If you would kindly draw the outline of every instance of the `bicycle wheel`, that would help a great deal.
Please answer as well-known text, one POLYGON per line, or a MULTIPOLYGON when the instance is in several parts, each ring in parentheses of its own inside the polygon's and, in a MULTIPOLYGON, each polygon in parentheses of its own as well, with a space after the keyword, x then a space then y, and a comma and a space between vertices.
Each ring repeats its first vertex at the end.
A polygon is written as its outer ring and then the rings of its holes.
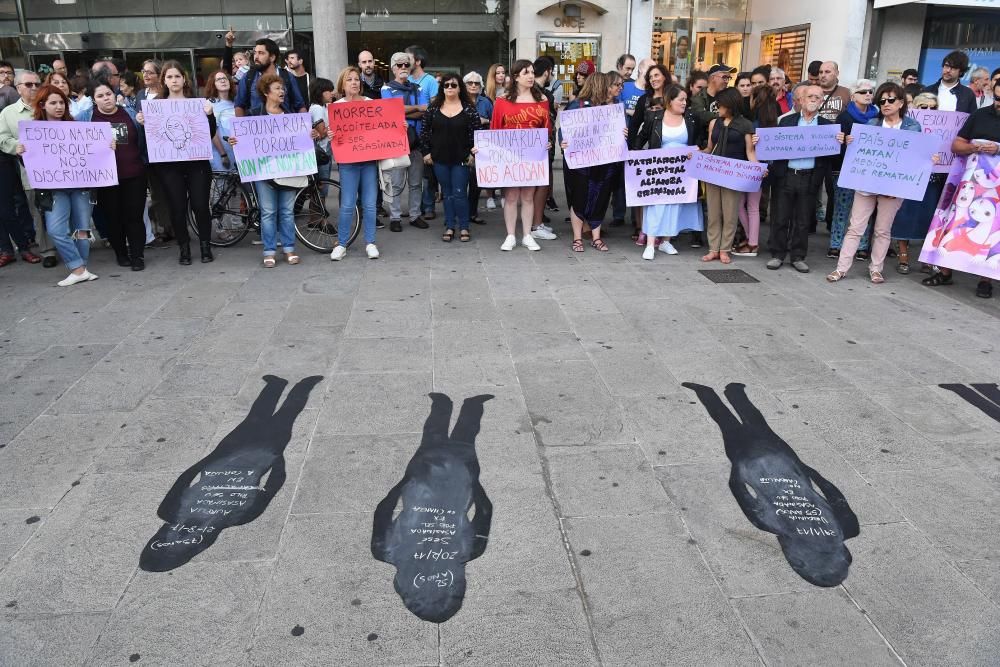
MULTIPOLYGON (((340 186, 337 180, 316 179, 297 195, 294 211, 295 229, 296 236, 308 247, 319 252, 331 252, 338 239, 338 223, 340 203, 340 186), (326 196, 321 195, 325 189, 326 196)), ((352 244, 360 232, 361 220, 361 211, 356 205, 351 223, 351 228, 346 245, 352 244)))
MULTIPOLYGON (((213 172, 209 196, 209 207, 212 232, 210 242, 213 246, 226 247, 239 243, 247 234, 252 224, 254 208, 237 175, 229 172, 213 172)), ((194 236, 198 237, 197 225, 193 212, 189 211, 189 226, 194 236)))

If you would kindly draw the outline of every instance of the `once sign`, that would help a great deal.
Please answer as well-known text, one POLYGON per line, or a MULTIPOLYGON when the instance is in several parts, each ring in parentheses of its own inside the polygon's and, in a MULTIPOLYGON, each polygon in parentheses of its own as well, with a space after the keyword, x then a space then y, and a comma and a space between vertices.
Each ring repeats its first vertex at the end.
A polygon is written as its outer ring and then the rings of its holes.
POLYGON ((765 128, 760 128, 755 132, 759 138, 755 148, 757 159, 762 160, 784 160, 835 155, 840 154, 841 146, 836 137, 841 130, 839 124, 823 124, 825 125, 765 128))
POLYGON ((951 150, 951 146, 959 131, 964 124, 969 114, 962 112, 943 111, 924 109, 909 109, 907 115, 920 123, 923 133, 936 137, 939 143, 937 151, 940 161, 932 167, 932 173, 949 173, 955 157, 951 150))
POLYGON ((688 173, 693 177, 705 182, 741 192, 754 192, 759 191, 767 170, 767 165, 757 162, 752 162, 699 152, 695 152, 693 158, 688 166, 688 173))

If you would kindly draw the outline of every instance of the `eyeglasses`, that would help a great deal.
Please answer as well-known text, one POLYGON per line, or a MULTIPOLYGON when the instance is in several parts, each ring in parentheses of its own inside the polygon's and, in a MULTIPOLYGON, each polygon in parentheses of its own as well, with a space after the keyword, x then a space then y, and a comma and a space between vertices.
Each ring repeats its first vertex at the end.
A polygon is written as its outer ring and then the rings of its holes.
POLYGON ((929 104, 921 104, 916 106, 919 109, 935 109, 929 104))
POLYGON ((396 63, 395 62, 394 67, 399 68, 410 68, 410 64, 408 63, 396 63))
POLYGON ((450 82, 443 84, 442 88, 449 89, 455 89, 459 88, 459 87, 458 83, 454 82, 450 82))
POLYGON ((480 81, 469 81, 465 83, 468 86, 482 86, 482 82, 480 81))
POLYGON ((222 77, 220 77, 215 79, 215 82, 218 83, 228 82, 228 78, 222 77))
POLYGON ((856 91, 856 94, 867 95, 872 95, 874 91, 869 89, 867 90, 860 90, 856 91))
POLYGON ((145 69, 141 71, 143 75, 148 75, 153 76, 159 74, 154 70, 147 70, 145 69))
POLYGON ((17 85, 22 85, 31 88, 36 88, 42 85, 38 82, 23 82, 17 85))
POLYGON ((883 98, 878 101, 880 106, 888 104, 893 104, 897 102, 899 98, 891 97, 886 97, 888 98, 883 98))

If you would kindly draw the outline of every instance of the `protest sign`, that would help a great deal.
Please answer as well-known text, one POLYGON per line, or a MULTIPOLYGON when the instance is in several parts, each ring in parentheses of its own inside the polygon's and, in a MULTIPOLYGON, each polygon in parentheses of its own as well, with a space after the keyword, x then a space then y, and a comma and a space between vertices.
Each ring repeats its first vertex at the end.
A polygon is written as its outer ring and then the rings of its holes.
POLYGON ((966 157, 956 157, 944 188, 919 257, 921 262, 1000 280, 1000 173, 1000 156, 973 154, 966 157))
POLYGON ((245 183, 283 177, 311 175, 317 172, 317 166, 314 143, 311 137, 311 117, 309 113, 286 114, 237 117, 232 119, 232 135, 237 141, 233 148, 241 181, 245 183))
POLYGON ((690 161, 689 155, 693 149, 689 147, 677 147, 627 152, 625 167, 626 201, 628 206, 645 206, 659 204, 675 204, 696 202, 698 193, 698 184, 696 179, 688 175, 687 168, 690 161))
POLYGON ((823 124, 825 125, 760 128, 755 132, 759 138, 756 147, 756 155, 759 160, 784 160, 835 155, 840 153, 841 145, 835 137, 841 131, 840 124, 823 124))
POLYGON ((549 183, 548 145, 548 130, 542 129, 487 130, 474 132, 474 141, 477 152, 475 156, 475 166, 479 188, 515 187, 545 185, 549 183))
POLYGON ((920 123, 923 133, 937 137, 939 142, 937 150, 940 157, 940 162, 932 167, 932 173, 949 173, 955 157, 951 151, 952 142, 968 117, 968 113, 922 109, 909 109, 907 115, 920 123))
POLYGON ((201 98, 188 98, 184 99, 166 99, 142 100, 141 103, 149 162, 154 163, 198 160, 210 160, 212 155, 212 147, 208 121, 204 108, 207 100, 201 98))
POLYGON ((563 152, 566 165, 573 169, 624 161, 628 152, 626 139, 624 135, 625 123, 624 106, 619 104, 564 110, 560 113, 560 127, 563 141, 567 142, 569 146, 563 152))
POLYGON ((335 136, 331 142, 334 160, 339 164, 378 160, 408 155, 410 151, 407 139, 407 123, 405 118, 402 98, 389 98, 380 100, 349 102, 340 102, 328 105, 329 127, 335 136))
POLYGON ((114 139, 114 131, 110 123, 74 122, 19 121, 18 125, 19 141, 27 148, 22 156, 30 187, 43 190, 51 189, 90 188, 113 186, 118 184, 117 164, 111 144, 114 139))
POLYGON ((688 165, 688 174, 692 177, 705 182, 741 192, 754 192, 759 191, 767 169, 767 165, 759 162, 752 162, 700 152, 696 152, 688 165))
POLYGON ((839 187, 863 192, 919 201, 923 199, 933 163, 931 159, 937 148, 937 141, 934 137, 915 132, 867 125, 854 124, 851 134, 853 141, 848 145, 838 181, 839 187))

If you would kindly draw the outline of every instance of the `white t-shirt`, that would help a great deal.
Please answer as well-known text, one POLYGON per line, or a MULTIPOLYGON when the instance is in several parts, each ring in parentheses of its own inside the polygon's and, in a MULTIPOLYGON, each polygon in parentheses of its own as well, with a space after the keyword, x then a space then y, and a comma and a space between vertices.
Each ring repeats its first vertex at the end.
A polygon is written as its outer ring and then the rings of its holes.
POLYGON ((947 111, 957 111, 957 95, 950 91, 957 86, 958 82, 949 87, 942 82, 939 86, 937 95, 938 101, 938 110, 947 111))
MULTIPOLYGON (((312 104, 309 109, 313 126, 322 121, 328 125, 329 124, 328 117, 325 105, 312 104)), ((324 137, 316 142, 319 147, 328 153, 330 152, 330 141, 328 137, 324 137)))

